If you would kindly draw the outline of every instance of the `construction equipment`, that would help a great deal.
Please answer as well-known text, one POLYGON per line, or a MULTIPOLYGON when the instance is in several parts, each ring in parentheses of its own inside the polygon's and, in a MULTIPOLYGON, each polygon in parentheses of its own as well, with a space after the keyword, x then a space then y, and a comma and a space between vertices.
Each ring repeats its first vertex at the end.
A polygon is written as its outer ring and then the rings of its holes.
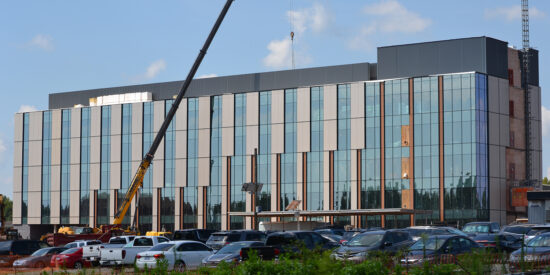
MULTIPOLYGON (((144 177, 165 134, 167 129, 171 122, 186 92, 214 37, 226 14, 233 1, 234 0, 227 0, 212 29, 197 57, 186 78, 165 119, 154 139, 148 152, 142 160, 126 194, 120 206, 115 214, 113 224, 118 227, 121 224, 132 201, 142 186, 144 177)), ((131 226, 136 229, 136 218, 131 226)))

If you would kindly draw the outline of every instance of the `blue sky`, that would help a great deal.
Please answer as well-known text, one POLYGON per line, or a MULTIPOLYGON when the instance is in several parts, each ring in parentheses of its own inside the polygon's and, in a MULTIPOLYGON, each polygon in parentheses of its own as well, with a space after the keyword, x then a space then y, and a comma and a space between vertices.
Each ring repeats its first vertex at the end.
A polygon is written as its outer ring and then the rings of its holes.
MULTIPOLYGON (((185 77, 212 25, 223 5, 225 0, 193 1, 170 0, 160 1, 0 1, 0 125, 4 125, 0 130, 0 193, 12 194, 13 137, 13 114, 19 111, 47 109, 49 93, 145 83, 180 80, 185 77)), ((388 45, 476 36, 490 36, 521 47, 521 33, 520 0, 451 1, 429 0, 420 1, 392 0, 357 1, 315 0, 279 0, 275 1, 237 0, 233 4, 197 74, 201 77, 226 75, 287 69, 291 67, 289 35, 292 26, 295 33, 295 59, 297 68, 364 62, 376 62, 376 47, 388 45)), ((550 0, 531 0, 531 45, 540 50, 540 83, 542 90, 544 149, 550 148, 550 97, 546 90, 549 80, 544 77, 550 73, 550 35, 550 0)), ((550 174, 550 156, 543 156, 543 176, 550 174)))

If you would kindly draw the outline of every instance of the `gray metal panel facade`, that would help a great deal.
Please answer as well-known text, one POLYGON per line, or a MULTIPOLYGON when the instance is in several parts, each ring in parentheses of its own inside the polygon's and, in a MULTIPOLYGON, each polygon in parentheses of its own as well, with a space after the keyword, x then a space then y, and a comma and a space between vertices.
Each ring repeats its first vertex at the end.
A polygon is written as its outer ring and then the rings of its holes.
POLYGON ((487 37, 475 37, 469 38, 403 45, 384 47, 378 48, 378 60, 377 73, 378 79, 385 79, 422 76, 451 73, 475 71, 503 78, 507 78, 507 66, 508 62, 507 53, 507 43, 502 41, 487 37))
MULTIPOLYGON (((213 95, 219 95, 225 93, 238 93, 301 87, 315 85, 320 85, 334 83, 341 83, 363 81, 371 80, 369 76, 369 68, 371 64, 367 63, 352 64, 323 67, 270 72, 248 74, 210 78, 200 79, 194 79, 191 84, 187 92, 186 97, 195 97, 213 95)), ((139 92, 151 92, 154 100, 170 99, 178 93, 184 81, 169 82, 87 90, 72 92, 54 93, 49 95, 49 109, 67 108, 72 107, 77 104, 89 105, 89 98, 113 94, 119 94, 139 92)))

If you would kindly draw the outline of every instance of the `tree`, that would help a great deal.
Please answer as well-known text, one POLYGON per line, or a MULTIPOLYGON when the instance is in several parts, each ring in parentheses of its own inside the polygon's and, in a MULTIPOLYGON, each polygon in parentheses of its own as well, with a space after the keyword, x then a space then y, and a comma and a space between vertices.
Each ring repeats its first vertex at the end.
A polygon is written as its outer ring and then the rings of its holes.
POLYGON ((550 184, 548 178, 546 177, 544 177, 542 181, 542 184, 545 185, 549 185, 550 184))
POLYGON ((13 201, 8 197, 4 195, 3 198, 4 214, 5 221, 12 221, 12 215, 13 201))

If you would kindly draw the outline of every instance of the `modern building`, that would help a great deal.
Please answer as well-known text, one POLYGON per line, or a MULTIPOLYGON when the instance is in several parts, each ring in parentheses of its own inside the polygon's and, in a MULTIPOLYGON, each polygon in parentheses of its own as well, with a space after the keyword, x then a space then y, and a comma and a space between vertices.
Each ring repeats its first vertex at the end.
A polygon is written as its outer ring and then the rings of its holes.
MULTIPOLYGON (((253 212, 253 197, 241 190, 242 184, 256 179, 263 187, 257 201, 265 213, 282 212, 291 201, 299 199, 301 212, 323 211, 326 215, 308 218, 358 226, 384 226, 389 227, 442 222, 454 224, 477 220, 488 220, 506 223, 526 214, 526 206, 511 203, 514 187, 536 187, 537 181, 526 181, 527 162, 536 180, 541 178, 541 137, 540 88, 538 82, 538 51, 530 50, 529 97, 525 96, 522 86, 521 52, 501 41, 485 36, 378 48, 377 62, 198 79, 193 81, 170 126, 146 176, 137 209, 134 202, 124 223, 129 224, 136 214, 142 230, 172 230, 182 228, 234 229, 252 227, 252 218, 236 215, 253 212), (365 209, 411 208, 432 211, 428 214, 363 216, 360 211, 346 216, 332 214, 365 209), (526 123, 525 98, 531 101, 530 124, 526 123), (530 139, 526 142, 526 125, 531 125, 530 139)), ((61 225, 98 225, 110 223, 144 154, 149 147, 182 84, 177 81, 149 84, 49 94, 49 110, 15 114, 14 142, 14 224, 28 224, 31 230, 47 231, 61 225)))

